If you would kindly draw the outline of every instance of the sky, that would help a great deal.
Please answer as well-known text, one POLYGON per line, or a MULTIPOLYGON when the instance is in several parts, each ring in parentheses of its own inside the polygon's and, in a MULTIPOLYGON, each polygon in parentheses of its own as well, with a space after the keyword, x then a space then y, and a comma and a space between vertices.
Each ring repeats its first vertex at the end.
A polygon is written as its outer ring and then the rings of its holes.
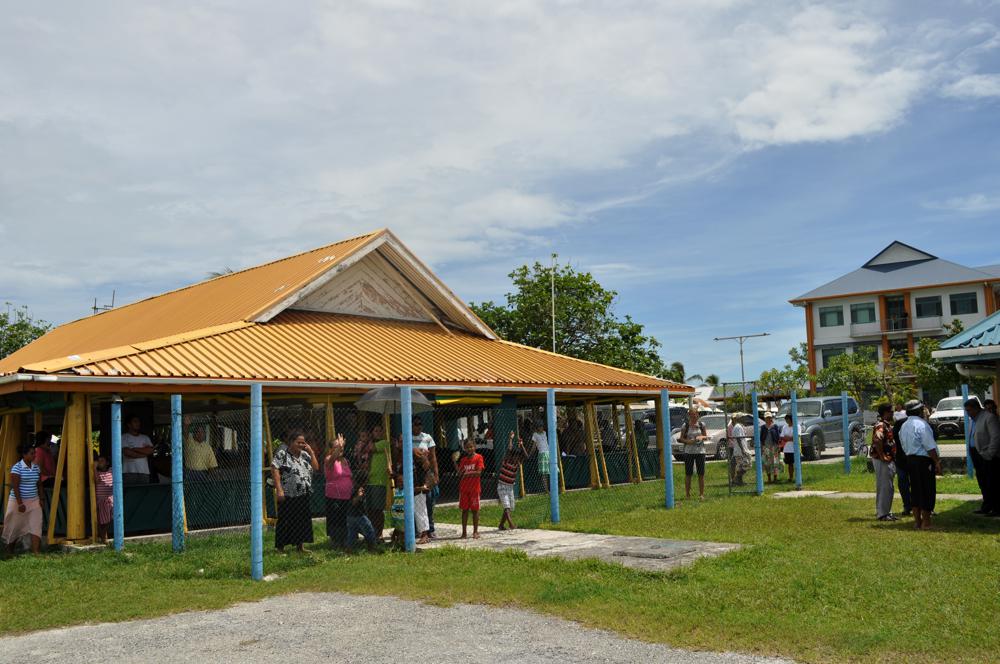
POLYGON ((241 268, 388 226, 466 300, 503 299, 513 267, 555 254, 618 292, 617 313, 631 315, 662 343, 665 361, 681 360, 690 372, 739 380, 738 347, 713 337, 768 332, 771 336, 746 342, 746 376, 786 363, 788 349, 804 339, 804 313, 788 300, 858 267, 894 239, 968 266, 1000 263, 1000 5, 998 0, 863 2, 701 0, 593 2, 360 1, 305 2, 27 3, 0 0, 0 240, 8 256, 0 265, 0 297, 56 324, 88 315, 94 301, 124 303, 204 279, 212 271, 241 268))

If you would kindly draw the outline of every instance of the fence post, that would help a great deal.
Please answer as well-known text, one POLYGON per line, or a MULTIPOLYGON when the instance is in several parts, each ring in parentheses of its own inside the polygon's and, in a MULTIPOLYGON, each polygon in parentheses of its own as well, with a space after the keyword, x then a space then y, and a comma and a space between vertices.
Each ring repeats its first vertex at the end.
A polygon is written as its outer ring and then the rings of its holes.
POLYGON ((549 462, 550 521, 557 525, 560 521, 559 473, 559 448, 557 438, 557 420, 555 398, 555 389, 547 389, 546 400, 547 426, 548 432, 549 462))
POLYGON ((263 504, 262 500, 263 484, 263 414, 262 386, 259 382, 251 384, 250 409, 250 492, 251 527, 250 537, 251 549, 251 576, 253 580, 263 580, 263 504))
POLYGON ((757 495, 763 495, 764 491, 763 466, 762 457, 761 440, 760 423, 758 415, 758 400, 756 388, 751 394, 751 400, 753 423, 754 439, 755 461, 756 491, 757 495))
POLYGON ((665 389, 660 392, 661 411, 658 426, 663 438, 662 457, 661 461, 665 480, 665 509, 672 509, 674 505, 674 485, 672 455, 672 440, 670 430, 670 413, 669 390, 665 389))
POLYGON ((791 393, 791 407, 793 435, 794 474, 796 489, 801 489, 802 485, 801 450, 801 445, 799 427, 799 421, 797 409, 797 393, 793 390, 791 393))
POLYGON ((182 395, 176 394, 171 396, 171 477, 172 499, 172 546, 175 553, 183 552, 185 545, 184 518, 183 448, 182 395))
POLYGON ((964 407, 965 402, 969 400, 969 388, 968 384, 963 384, 961 389, 962 393, 964 418, 964 434, 966 450, 966 471, 967 477, 972 478, 974 474, 974 470, 971 452, 971 446, 972 442, 971 433, 971 425, 970 418, 964 407))
POLYGON ((404 534, 405 548, 407 552, 414 552, 416 548, 416 539, 414 515, 413 453, 411 388, 403 385, 400 389, 401 407, 403 482, 404 502, 404 534))
POLYGON ((113 533, 114 549, 121 552, 124 547, 124 534, 122 458, 122 444, 121 431, 122 427, 121 398, 115 395, 111 404, 111 445, 113 488, 113 533))
POLYGON ((842 432, 844 444, 844 470, 845 474, 851 474, 851 448, 848 405, 848 395, 846 391, 842 391, 841 397, 842 417, 842 432))

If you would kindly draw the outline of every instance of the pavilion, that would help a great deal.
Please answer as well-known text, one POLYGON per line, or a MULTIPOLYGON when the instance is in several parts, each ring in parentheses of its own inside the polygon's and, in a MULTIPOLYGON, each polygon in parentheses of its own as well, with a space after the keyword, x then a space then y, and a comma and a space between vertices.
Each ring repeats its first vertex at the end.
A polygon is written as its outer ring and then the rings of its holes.
MULTIPOLYGON (((262 383, 271 426, 277 428, 276 413, 295 410, 327 438, 339 431, 353 437, 360 425, 351 405, 365 391, 381 385, 410 385, 430 398, 436 406, 427 423, 453 447, 478 424, 489 427, 498 445, 517 424, 518 410, 543 405, 547 389, 556 389, 559 405, 583 414, 588 452, 578 471, 565 469, 566 482, 595 486, 662 475, 662 431, 656 435, 656 446, 637 440, 632 426, 611 427, 622 443, 619 462, 604 453, 609 404, 616 422, 633 401, 660 400, 663 389, 686 398, 694 389, 681 384, 503 341, 389 230, 383 229, 265 264, 211 279, 61 325, 0 362, 0 460, 5 484, 19 444, 40 430, 61 435, 52 507, 47 519, 49 540, 83 541, 93 536, 94 505, 92 448, 108 453, 110 400, 123 398, 125 412, 137 415, 152 438, 170 424, 169 395, 183 395, 185 416, 207 422, 224 481, 199 498, 196 486, 186 492, 188 525, 194 527, 234 523, 246 518, 246 465, 240 462, 248 438, 242 433, 250 384, 262 383)), ((159 448, 151 461, 151 474, 161 482, 125 488, 125 533, 169 530, 169 464, 159 448)))

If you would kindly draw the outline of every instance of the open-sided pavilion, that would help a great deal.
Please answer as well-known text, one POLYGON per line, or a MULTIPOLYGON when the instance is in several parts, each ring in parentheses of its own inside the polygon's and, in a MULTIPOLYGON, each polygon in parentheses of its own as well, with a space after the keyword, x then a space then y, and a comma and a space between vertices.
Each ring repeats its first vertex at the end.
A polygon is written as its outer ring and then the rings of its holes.
POLYGON ((213 482, 186 487, 186 520, 189 528, 248 522, 249 386, 262 384, 265 403, 265 462, 286 427, 310 429, 321 444, 339 432, 355 439, 367 425, 352 403, 367 390, 383 385, 406 385, 422 391, 435 405, 424 426, 452 449, 460 438, 485 429, 495 443, 493 461, 498 464, 508 432, 519 427, 518 415, 544 404, 549 390, 553 390, 564 417, 582 417, 587 454, 560 455, 565 485, 595 487, 663 475, 663 431, 658 429, 654 445, 636 435, 636 427, 621 424, 630 403, 654 399, 660 409, 663 395, 688 396, 694 391, 686 385, 507 342, 486 325, 389 230, 380 230, 234 273, 227 274, 59 326, 31 344, 0 361, 0 459, 5 484, 19 444, 41 430, 62 436, 47 528, 50 540, 84 541, 94 537, 93 451, 110 452, 111 401, 122 400, 126 420, 136 414, 158 448, 150 462, 151 483, 125 487, 125 533, 170 529, 171 431, 171 395, 182 395, 185 432, 203 422, 220 463, 213 482))

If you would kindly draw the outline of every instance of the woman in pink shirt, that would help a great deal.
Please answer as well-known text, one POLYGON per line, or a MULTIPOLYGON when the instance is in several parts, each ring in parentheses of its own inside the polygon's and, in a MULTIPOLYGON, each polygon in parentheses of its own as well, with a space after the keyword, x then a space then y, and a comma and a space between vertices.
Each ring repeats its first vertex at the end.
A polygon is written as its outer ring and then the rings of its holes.
POLYGON ((343 435, 338 434, 337 438, 330 446, 330 450, 324 461, 326 511, 326 529, 331 548, 339 548, 345 545, 347 533, 347 513, 350 500, 352 496, 353 480, 350 466, 344 455, 345 441, 343 435))

